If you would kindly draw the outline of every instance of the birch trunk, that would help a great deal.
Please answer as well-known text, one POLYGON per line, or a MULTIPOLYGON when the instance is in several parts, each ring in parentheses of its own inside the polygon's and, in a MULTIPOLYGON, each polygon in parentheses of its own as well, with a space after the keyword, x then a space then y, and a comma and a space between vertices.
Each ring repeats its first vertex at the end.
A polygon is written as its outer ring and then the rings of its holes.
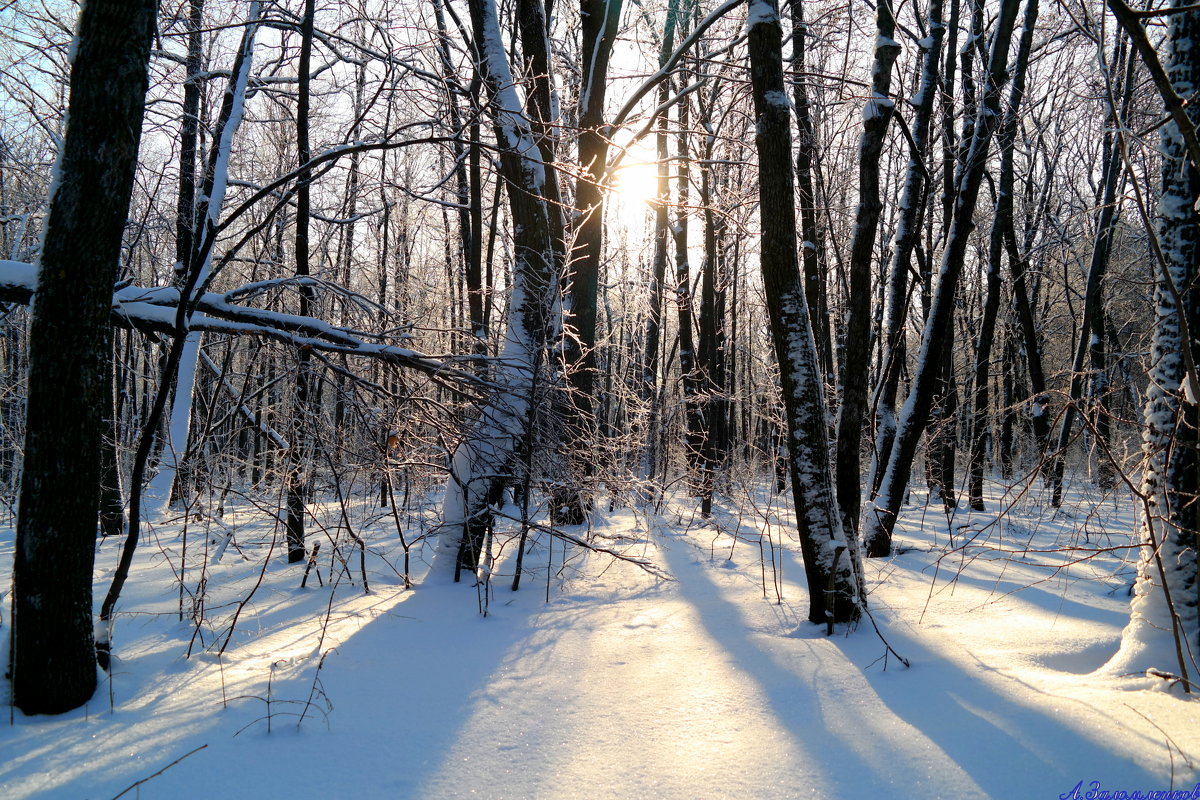
MULTIPOLYGON (((1155 668, 1183 677, 1185 692, 1197 678, 1196 654, 1200 651, 1200 569, 1197 556, 1200 546, 1200 410, 1197 404, 1197 379, 1190 353, 1195 351, 1200 323, 1200 217, 1195 210, 1200 199, 1200 170, 1189 160, 1186 140, 1174 118, 1162 125, 1162 186, 1157 233, 1163 261, 1154 295, 1155 317, 1143 439, 1145 463, 1141 489, 1147 500, 1142 529, 1142 546, 1129 622, 1122 636, 1121 649, 1106 668, 1119 674, 1155 668)), ((1174 89, 1188 96, 1200 82, 1200 11, 1186 10, 1170 15, 1164 66, 1174 89)), ((1200 125, 1200 108, 1187 106, 1188 126, 1200 125)), ((1186 2, 1174 1, 1171 7, 1187 6, 1186 2)))

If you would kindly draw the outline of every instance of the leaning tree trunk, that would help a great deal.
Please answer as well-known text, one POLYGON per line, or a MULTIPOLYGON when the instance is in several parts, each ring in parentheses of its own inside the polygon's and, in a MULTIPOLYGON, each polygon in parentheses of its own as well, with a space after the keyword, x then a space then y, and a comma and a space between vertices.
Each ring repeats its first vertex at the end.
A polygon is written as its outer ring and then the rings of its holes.
POLYGON ((814 622, 852 621, 858 617, 865 601, 861 589, 859 556, 855 541, 844 536, 836 501, 828 449, 826 415, 820 367, 801 278, 797 247, 788 97, 784 90, 781 28, 775 0, 751 0, 747 18, 748 40, 756 121, 755 140, 760 168, 761 268, 773 342, 778 363, 788 429, 789 461, 794 503, 810 598, 809 619, 814 622))
POLYGON ((96 654, 93 641, 92 578, 100 485, 100 445, 109 413, 112 286, 118 273, 122 236, 132 192, 148 80, 147 70, 157 4, 151 0, 88 0, 81 11, 71 72, 67 124, 40 257, 39 278, 31 325, 25 451, 13 567, 13 608, 10 673, 14 704, 26 713, 61 713, 86 703, 96 688, 96 654))
MULTIPOLYGON (((175 378, 174 397, 177 405, 172 407, 169 433, 175 442, 186 442, 190 425, 191 395, 199 359, 200 332, 189 330, 193 315, 189 302, 182 301, 200 292, 209 272, 220 210, 228 183, 228 166, 233 136, 241 119, 261 4, 256 0, 248 8, 248 25, 244 31, 232 74, 223 100, 214 144, 197 217, 203 226, 192 253, 185 283, 180 292, 181 299, 175 311, 175 334, 162 369, 153 402, 143 416, 143 427, 131 468, 128 520, 125 544, 100 612, 100 637, 95 645, 102 665, 107 666, 111 645, 113 615, 140 539, 143 501, 143 485, 151 451, 166 410, 167 399, 171 392, 171 379, 175 378)), ((166 447, 159 473, 146 489, 147 503, 157 501, 161 512, 168 501, 180 453, 166 447)))
POLYGON ((901 367, 905 358, 905 332, 910 292, 908 279, 913 251, 917 243, 927 204, 927 177, 925 163, 935 99, 938 93, 938 74, 946 26, 942 21, 943 0, 931 0, 929 7, 929 38, 925 43, 921 74, 917 97, 912 100, 915 110, 911 124, 913 140, 899 207, 891 261, 888 269, 885 302, 883 345, 880 372, 872 403, 876 417, 876 431, 869 485, 871 495, 876 492, 894 440, 896 426, 895 413, 901 367))
POLYGON ((457 578, 461 570, 477 571, 485 534, 491 524, 491 504, 497 502, 505 484, 511 482, 515 455, 528 445, 534 391, 546 381, 537 377, 544 368, 544 351, 560 312, 552 215, 557 213, 548 200, 547 172, 529 119, 523 114, 503 45, 494 0, 473 0, 469 3, 479 70, 491 97, 501 177, 508 195, 513 232, 513 258, 507 319, 496 370, 496 389, 480 410, 477 419, 454 452, 443 508, 443 519, 433 571, 457 578))
POLYGON ((1006 74, 1007 58, 1019 0, 1004 0, 992 42, 986 87, 967 156, 961 168, 952 224, 944 251, 939 278, 925 326, 912 385, 898 424, 896 437, 878 497, 864 512, 863 528, 869 557, 890 555, 892 534, 907 487, 918 442, 929 419, 936 379, 942 366, 936 352, 947 339, 953 315, 955 295, 973 225, 973 216, 983 178, 992 133, 999 120, 999 97, 1006 74))
MULTIPOLYGON (((195 216, 202 228, 193 234, 193 243, 184 272, 184 289, 203 289, 209 277, 215 233, 229 178, 228 173, 233 139, 242 121, 254 45, 259 22, 260 2, 252 2, 248 12, 248 20, 224 96, 204 182, 195 216)), ((158 472, 145 488, 144 495, 149 516, 162 516, 169 506, 175 481, 189 443, 193 391, 198 367, 201 335, 198 331, 184 332, 181 353, 174 358, 175 365, 163 371, 159 392, 175 381, 166 436, 158 472)), ((141 491, 141 484, 133 483, 130 491, 141 491)))

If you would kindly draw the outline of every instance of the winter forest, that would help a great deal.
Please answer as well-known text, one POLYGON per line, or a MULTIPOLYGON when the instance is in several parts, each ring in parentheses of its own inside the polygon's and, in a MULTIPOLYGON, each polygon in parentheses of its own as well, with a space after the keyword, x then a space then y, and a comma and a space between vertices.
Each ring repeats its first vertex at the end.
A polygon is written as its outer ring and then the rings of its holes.
POLYGON ((1200 797, 1200 375, 1200 6, 1181 0, 226 0, 8 0, 0 5, 0 641, 8 719, 0 728, 2 797, 337 796, 396 798, 1200 797))

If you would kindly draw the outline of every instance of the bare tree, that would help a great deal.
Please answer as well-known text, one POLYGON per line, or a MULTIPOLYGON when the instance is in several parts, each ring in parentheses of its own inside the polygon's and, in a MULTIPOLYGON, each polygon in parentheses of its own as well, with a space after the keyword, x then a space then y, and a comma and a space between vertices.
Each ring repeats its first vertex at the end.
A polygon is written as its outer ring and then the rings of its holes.
POLYGON ((1006 77, 1007 58, 1019 0, 1005 0, 992 37, 986 87, 978 111, 966 157, 958 173, 953 219, 943 255, 940 274, 923 332, 915 375, 897 427, 897 433, 877 499, 864 512, 864 539, 868 556, 885 556, 891 553, 891 537, 907 487, 918 442, 928 421, 936 383, 942 366, 939 348, 945 348, 953 320, 954 300, 965 257, 991 138, 1000 116, 999 96, 1006 77))

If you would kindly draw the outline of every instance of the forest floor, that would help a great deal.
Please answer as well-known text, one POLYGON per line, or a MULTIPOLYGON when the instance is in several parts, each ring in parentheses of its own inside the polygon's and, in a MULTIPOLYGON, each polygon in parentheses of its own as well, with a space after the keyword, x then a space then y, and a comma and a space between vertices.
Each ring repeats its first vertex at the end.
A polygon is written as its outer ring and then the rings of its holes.
MULTIPOLYGON (((945 514, 914 494, 897 537, 897 556, 867 563, 872 618, 832 636, 809 622, 798 548, 780 517, 781 499, 762 489, 742 493, 742 508, 725 507, 706 522, 678 500, 655 517, 619 508, 593 522, 592 541, 655 565, 662 575, 560 542, 530 547, 522 589, 513 593, 503 558, 487 594, 469 584, 420 583, 405 591, 397 522, 410 540, 432 521, 435 504, 396 517, 365 500, 315 508, 322 551, 307 588, 300 588, 302 568, 282 563, 279 529, 267 512, 231 505, 220 522, 203 517, 157 526, 142 547, 115 626, 115 666, 87 707, 58 717, 27 718, 15 711, 0 729, 0 798, 220 797, 483 798, 996 798, 1006 800, 1084 796, 1090 791, 1192 790, 1200 780, 1200 705, 1158 680, 1105 673, 1128 614, 1134 503, 1075 487, 1064 512, 997 486, 986 512, 945 514)), ((7 661, 12 530, 0 528, 0 655, 7 661)), ((102 540, 97 555, 97 594, 104 594, 120 544, 102 540)), ((414 574, 424 572, 420 548, 413 548, 414 574)))

